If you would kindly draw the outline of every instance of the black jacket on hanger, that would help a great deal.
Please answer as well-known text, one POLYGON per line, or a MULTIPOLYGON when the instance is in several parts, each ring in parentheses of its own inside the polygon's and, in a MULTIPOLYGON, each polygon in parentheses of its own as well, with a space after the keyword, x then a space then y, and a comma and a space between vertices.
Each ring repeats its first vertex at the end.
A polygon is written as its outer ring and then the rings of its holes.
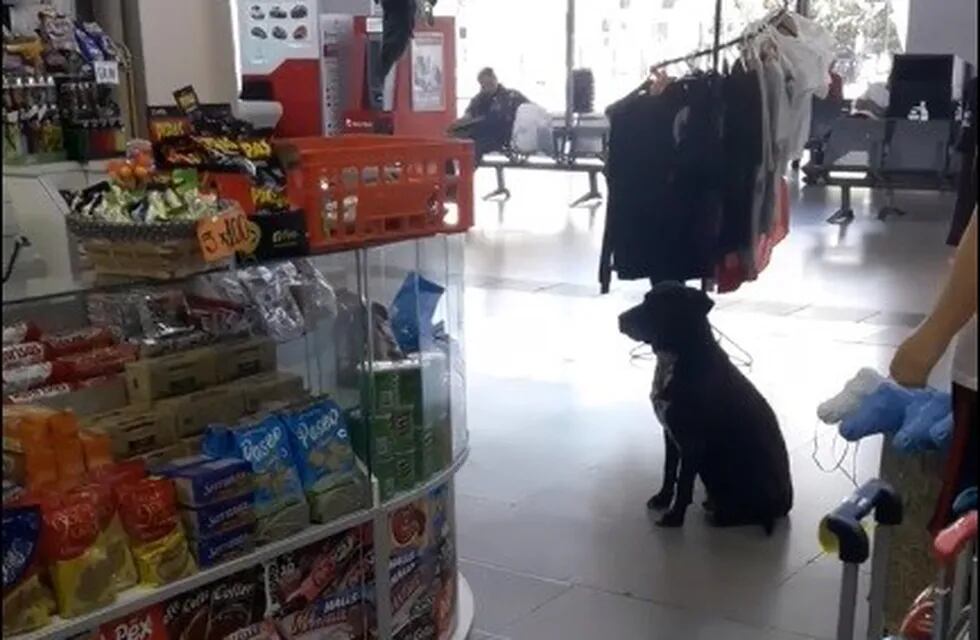
POLYGON ((682 280, 711 277, 718 258, 718 242, 722 224, 725 174, 722 131, 723 83, 720 76, 709 73, 673 82, 659 95, 634 95, 621 100, 608 111, 611 126, 606 174, 609 193, 599 277, 603 292, 608 292, 613 269, 621 279, 682 280))

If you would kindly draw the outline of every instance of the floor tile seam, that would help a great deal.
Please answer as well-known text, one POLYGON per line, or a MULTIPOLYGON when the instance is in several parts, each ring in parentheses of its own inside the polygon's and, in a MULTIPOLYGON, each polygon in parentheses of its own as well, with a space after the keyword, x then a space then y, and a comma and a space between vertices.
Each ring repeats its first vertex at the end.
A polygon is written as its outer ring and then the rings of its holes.
POLYGON ((827 555, 825 552, 821 551, 815 555, 809 558, 804 564, 794 571, 790 571, 787 576, 782 579, 778 584, 777 589, 784 587, 787 584, 793 579, 809 568, 813 566, 827 555))
POLYGON ((575 584, 567 584, 560 592, 556 594, 535 606, 529 611, 504 624, 503 628, 508 636, 518 624, 531 617, 544 608, 570 592, 575 588, 575 584))
POLYGON ((545 583, 557 587, 565 587, 574 586, 574 583, 569 580, 565 580, 540 576, 532 573, 520 571, 506 566, 487 561, 461 556, 460 558, 461 562, 478 566, 485 569, 489 569, 515 577, 523 578, 545 583))

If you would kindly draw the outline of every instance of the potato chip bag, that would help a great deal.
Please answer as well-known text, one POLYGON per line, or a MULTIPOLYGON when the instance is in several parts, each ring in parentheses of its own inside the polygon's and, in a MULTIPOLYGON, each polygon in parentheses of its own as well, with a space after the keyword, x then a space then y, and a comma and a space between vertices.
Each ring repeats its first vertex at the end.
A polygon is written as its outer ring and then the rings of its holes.
POLYGON ((177 510, 175 489, 171 480, 159 478, 145 478, 134 483, 120 485, 117 489, 119 511, 134 557, 141 584, 148 586, 160 586, 193 574, 198 570, 190 553, 177 510))
POLYGON ((5 505, 3 509, 2 536, 3 566, 3 634, 16 634, 44 627, 50 622, 50 613, 53 608, 53 600, 49 590, 40 579, 39 569, 41 564, 39 549, 42 526, 41 510, 37 505, 14 507, 5 505))
POLYGON ((113 576, 108 554, 101 541, 98 509, 94 500, 85 496, 67 496, 62 504, 47 508, 42 510, 44 529, 42 540, 43 549, 55 594, 59 614, 66 618, 76 617, 111 604, 115 598, 116 592, 113 586, 113 576))
POLYGON ((81 486, 71 491, 73 495, 85 496, 95 502, 99 514, 100 540, 109 557, 114 587, 118 592, 136 585, 138 580, 136 568, 118 512, 115 495, 109 485, 92 483, 81 486))

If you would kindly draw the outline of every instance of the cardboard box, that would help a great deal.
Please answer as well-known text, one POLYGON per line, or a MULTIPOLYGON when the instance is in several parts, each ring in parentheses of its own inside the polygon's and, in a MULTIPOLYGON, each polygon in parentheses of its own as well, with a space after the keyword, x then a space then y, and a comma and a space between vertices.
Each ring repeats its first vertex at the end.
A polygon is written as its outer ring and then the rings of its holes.
POLYGON ((137 361, 126 365, 126 380, 130 403, 146 403, 160 399, 194 392, 213 385, 217 383, 216 351, 211 346, 179 353, 137 361))
POLYGON ((179 444, 182 448, 182 457, 187 457, 201 454, 204 439, 203 435, 182 438, 179 444))
POLYGON ((217 382, 222 383, 275 370, 277 363, 276 343, 268 337, 257 337, 244 340, 214 345, 216 356, 217 382))
POLYGON ((71 409, 77 416, 86 416, 109 411, 126 406, 128 401, 127 392, 127 382, 123 375, 114 377, 103 384, 81 389, 58 395, 38 399, 37 404, 54 409, 66 410, 71 409))
POLYGON ((159 401, 154 404, 154 410, 174 425, 178 438, 200 435, 211 424, 235 425, 245 413, 245 402, 240 389, 227 386, 220 386, 189 394, 159 401))
POLYGON ((127 411, 114 412, 91 423, 91 429, 107 434, 111 440, 113 454, 118 458, 129 458, 142 455, 172 446, 178 443, 172 417, 158 413, 151 409, 133 409, 127 411))
POLYGON ((152 451, 135 457, 143 459, 147 468, 151 470, 169 463, 181 457, 183 448, 178 444, 152 451))
POLYGON ((242 379, 225 386, 228 386, 240 390, 244 398, 245 411, 250 414, 258 412, 262 405, 273 402, 291 402, 303 398, 306 394, 302 377, 291 373, 274 371, 242 379))

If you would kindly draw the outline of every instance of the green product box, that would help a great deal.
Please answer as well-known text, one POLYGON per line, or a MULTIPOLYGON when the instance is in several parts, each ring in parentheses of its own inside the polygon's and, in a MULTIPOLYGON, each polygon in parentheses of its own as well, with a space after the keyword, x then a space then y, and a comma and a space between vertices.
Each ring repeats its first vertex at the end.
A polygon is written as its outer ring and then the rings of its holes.
POLYGON ((416 486, 415 451, 413 450, 406 453, 399 454, 387 459, 379 459, 373 462, 372 471, 378 482, 381 500, 386 501, 403 492, 409 491, 416 486))
POLYGON ((369 387, 369 398, 374 412, 381 413, 387 413, 400 406, 399 391, 400 376, 397 368, 392 365, 379 363, 377 368, 371 373, 371 383, 369 387))
POLYGON ((418 482, 426 482, 443 470, 437 446, 437 435, 436 430, 430 427, 416 427, 415 434, 415 463, 418 482))
POLYGON ((400 408, 392 412, 374 416, 370 421, 371 429, 367 437, 371 447, 369 454, 372 459, 386 459, 415 449, 415 442, 410 408, 400 408))
POLYGON ((399 373, 399 384, 398 393, 401 406, 412 408, 412 420, 416 426, 424 424, 424 404, 422 371, 419 365, 415 364, 401 369, 399 373))
POLYGON ((394 453, 397 454, 406 452, 415 448, 415 424, 413 421, 413 413, 414 409, 411 407, 400 407, 392 412, 390 420, 391 430, 391 436, 394 447, 394 453))

